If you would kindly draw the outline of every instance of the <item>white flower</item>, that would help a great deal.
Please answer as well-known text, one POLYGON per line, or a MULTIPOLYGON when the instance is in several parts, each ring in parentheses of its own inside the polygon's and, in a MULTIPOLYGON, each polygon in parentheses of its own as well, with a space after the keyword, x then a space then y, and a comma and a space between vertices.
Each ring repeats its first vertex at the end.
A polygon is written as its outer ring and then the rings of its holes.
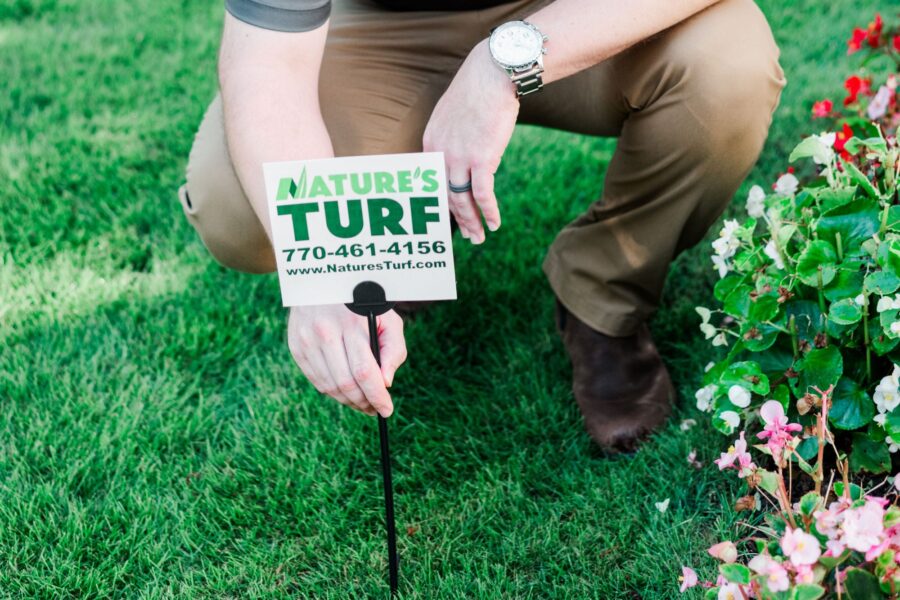
MULTIPOLYGON (((687 431, 694 427, 697 423, 695 419, 686 419, 681 422, 679 427, 681 431, 687 431)), ((696 456, 694 452, 694 457, 696 456)))
POLYGON ((698 389, 695 395, 698 410, 705 412, 709 410, 717 388, 716 384, 710 384, 698 389))
POLYGON ((897 443, 889 436, 886 437, 886 442, 888 443, 889 447, 889 452, 894 453, 896 453, 899 449, 900 451, 900 444, 897 443))
POLYGON ((775 191, 780 194, 788 196, 793 196, 796 192, 799 186, 799 180, 791 173, 787 173, 778 178, 775 184, 775 191))
POLYGON ((854 300, 855 303, 860 306, 865 306, 866 302, 866 299, 864 294, 859 294, 854 300))
POLYGON ((732 431, 739 426, 740 422, 740 417, 737 412, 733 411, 725 411, 721 413, 720 417, 729 427, 732 431))
POLYGON ((885 413, 880 413, 873 418, 873 421, 880 425, 880 426, 884 427, 885 425, 887 414, 885 413))
POLYGON ((785 266, 775 244, 774 240, 770 240, 764 248, 764 252, 767 256, 773 260, 774 264, 777 269, 784 269, 785 266))
POLYGON ((740 227, 736 220, 725 220, 718 238, 712 242, 713 248, 718 256, 725 258, 729 258, 735 254, 737 249, 740 245, 740 241, 737 236, 737 232, 740 227))
POLYGON ((667 498, 660 502, 655 502, 654 504, 656 508, 660 513, 665 513, 667 510, 671 499, 667 498))
POLYGON ((722 278, 726 276, 731 269, 730 265, 727 260, 717 255, 711 256, 714 267, 717 269, 719 277, 722 278))
POLYGON ((876 306, 876 310, 880 313, 889 310, 896 309, 900 309, 900 294, 896 294, 893 298, 886 296, 880 298, 876 306))
POLYGON ((894 321, 890 326, 890 331, 895 334, 900 334, 900 321, 894 321))
POLYGON ((871 120, 878 120, 886 114, 893 92, 887 85, 882 85, 871 101, 867 109, 867 114, 871 120))
POLYGON ((712 343, 713 347, 720 346, 727 346, 727 340, 724 332, 721 332, 713 338, 712 343))
POLYGON ((704 335, 706 339, 710 339, 716 335, 717 329, 712 325, 708 323, 702 323, 700 326, 700 330, 704 335))
POLYGON ((711 361, 704 367, 704 372, 708 372, 713 368, 715 367, 715 362, 711 361))
POLYGON ((821 165, 827 165, 831 163, 835 155, 833 148, 836 138, 836 134, 832 132, 812 136, 818 143, 812 157, 814 162, 821 165))
MULTIPOLYGON (((883 378, 876 387, 873 396, 873 400, 879 412, 879 416, 892 411, 900 404, 900 366, 894 364, 894 368, 891 374, 883 378)), ((876 416, 876 422, 884 426, 884 418, 880 419, 876 416)))
POLYGON ((750 405, 751 397, 750 392, 745 388, 739 385, 732 385, 728 391, 728 396, 731 403, 740 408, 745 408, 750 405))
POLYGON ((764 207, 765 193, 759 185, 753 185, 749 191, 747 199, 746 208, 749 215, 754 218, 761 218, 764 214, 764 207))

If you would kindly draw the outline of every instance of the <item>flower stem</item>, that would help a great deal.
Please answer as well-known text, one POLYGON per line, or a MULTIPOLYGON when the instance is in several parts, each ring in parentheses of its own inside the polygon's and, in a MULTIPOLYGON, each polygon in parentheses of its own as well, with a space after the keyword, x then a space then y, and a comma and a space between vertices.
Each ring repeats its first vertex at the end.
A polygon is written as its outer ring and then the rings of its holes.
POLYGON ((793 352, 793 356, 795 360, 799 358, 799 351, 798 334, 795 319, 795 315, 791 315, 789 321, 789 327, 791 338, 792 348, 793 352))
POLYGON ((869 303, 867 295, 863 294, 863 327, 864 343, 866 354, 866 385, 870 383, 872 377, 871 358, 871 344, 868 323, 868 313, 869 303))
POLYGON ((885 202, 883 209, 879 231, 879 235, 883 235, 887 229, 887 225, 889 213, 890 204, 885 202))
POLYGON ((839 263, 843 261, 843 253, 842 238, 840 233, 836 232, 835 234, 836 248, 839 263))
POLYGON ((824 318, 826 314, 826 310, 824 294, 823 287, 824 289, 823 278, 823 271, 821 266, 818 266, 817 271, 817 283, 818 295, 819 307, 823 317, 824 318))

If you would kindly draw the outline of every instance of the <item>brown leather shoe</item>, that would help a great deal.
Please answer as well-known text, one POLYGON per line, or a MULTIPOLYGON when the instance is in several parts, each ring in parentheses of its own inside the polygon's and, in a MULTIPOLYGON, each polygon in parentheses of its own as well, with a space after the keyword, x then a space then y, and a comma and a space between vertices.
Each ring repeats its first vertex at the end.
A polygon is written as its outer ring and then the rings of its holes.
POLYGON ((573 365, 573 393, 584 419, 585 428, 593 440, 604 449, 616 452, 633 452, 644 438, 663 424, 669 416, 675 392, 668 373, 646 326, 642 325, 636 334, 625 337, 612 337, 595 331, 567 310, 557 300, 557 321, 563 341, 573 365))

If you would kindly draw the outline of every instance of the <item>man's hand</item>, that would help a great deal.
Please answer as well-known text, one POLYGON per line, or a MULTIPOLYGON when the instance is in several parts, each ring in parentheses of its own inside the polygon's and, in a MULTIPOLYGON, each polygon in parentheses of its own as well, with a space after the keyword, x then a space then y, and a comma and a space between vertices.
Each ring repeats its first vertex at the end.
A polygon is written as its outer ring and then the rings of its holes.
POLYGON ((393 310, 377 318, 382 366, 380 370, 370 349, 367 319, 353 313, 344 306, 292 307, 288 322, 288 343, 292 356, 302 371, 319 391, 330 396, 339 402, 373 416, 377 413, 384 417, 389 417, 394 408, 387 388, 391 386, 397 368, 405 361, 407 353, 403 332, 403 321, 393 310))
POLYGON ((514 85, 506 74, 492 61, 486 41, 478 44, 471 52, 437 104, 426 127, 423 139, 424 151, 444 151, 449 181, 456 185, 463 185, 471 179, 472 191, 460 193, 449 192, 449 205, 463 236, 476 244, 483 243, 485 236, 481 214, 492 232, 500 227, 500 214, 494 190, 494 176, 515 126, 519 108, 514 85))

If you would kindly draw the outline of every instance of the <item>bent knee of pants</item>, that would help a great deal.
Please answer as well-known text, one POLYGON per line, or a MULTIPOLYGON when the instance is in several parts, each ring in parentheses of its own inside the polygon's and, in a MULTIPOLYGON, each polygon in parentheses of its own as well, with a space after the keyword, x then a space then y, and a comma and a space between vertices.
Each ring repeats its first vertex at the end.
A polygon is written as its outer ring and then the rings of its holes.
POLYGON ((251 273, 267 273, 275 270, 274 252, 265 230, 247 199, 231 164, 222 123, 220 99, 216 98, 211 105, 196 136, 187 168, 187 183, 179 189, 178 194, 185 215, 217 262, 228 268, 251 273))

